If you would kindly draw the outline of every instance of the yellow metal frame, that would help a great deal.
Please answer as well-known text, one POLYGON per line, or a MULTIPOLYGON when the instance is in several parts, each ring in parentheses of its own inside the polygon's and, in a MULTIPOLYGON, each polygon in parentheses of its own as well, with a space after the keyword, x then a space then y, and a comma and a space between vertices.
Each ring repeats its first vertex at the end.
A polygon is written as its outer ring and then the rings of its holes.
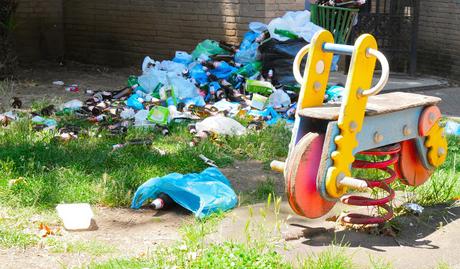
POLYGON ((299 106, 297 110, 309 107, 321 106, 323 103, 330 71, 330 67, 332 62, 333 54, 323 51, 322 46, 325 42, 329 43, 333 43, 334 41, 333 35, 328 30, 323 30, 316 34, 311 41, 310 45, 310 49, 305 51, 301 57, 297 57, 295 65, 300 67, 300 63, 307 52, 309 56, 307 59, 303 80, 298 102, 299 106))
POLYGON ((353 153, 354 148, 358 147, 358 142, 356 138, 356 134, 361 131, 364 119, 367 102, 368 97, 360 95, 363 91, 371 88, 373 75, 375 67, 376 58, 368 55, 367 52, 369 48, 377 49, 377 42, 373 36, 367 34, 359 37, 355 44, 350 69, 348 76, 338 121, 338 127, 342 133, 334 139, 338 149, 331 154, 333 161, 333 166, 328 169, 326 176, 326 188, 327 192, 331 197, 338 198, 347 192, 347 187, 337 183, 342 179, 351 176, 351 166, 355 159, 353 153))
MULTIPOLYGON (((356 134, 361 130, 364 118, 367 101, 367 97, 360 94, 365 90, 370 89, 376 62, 376 57, 369 56, 367 52, 369 48, 377 49, 377 43, 373 36, 367 34, 359 37, 355 44, 351 63, 351 67, 347 79, 346 90, 339 115, 338 124, 341 134, 334 139, 338 149, 332 153, 333 166, 328 169, 326 177, 326 188, 327 192, 331 197, 338 198, 347 192, 347 188, 345 186, 338 184, 340 179, 351 176, 351 165, 354 161, 353 150, 358 144, 356 138, 356 134)), ((304 108, 319 106, 323 104, 327 83, 329 78, 330 68, 332 61, 333 53, 323 51, 323 43, 334 43, 333 35, 328 31, 324 30, 315 35, 310 44, 309 50, 306 50, 296 58, 295 66, 300 66, 300 62, 305 55, 309 52, 309 55, 303 78, 301 90, 299 96, 299 104, 298 111, 304 108)))

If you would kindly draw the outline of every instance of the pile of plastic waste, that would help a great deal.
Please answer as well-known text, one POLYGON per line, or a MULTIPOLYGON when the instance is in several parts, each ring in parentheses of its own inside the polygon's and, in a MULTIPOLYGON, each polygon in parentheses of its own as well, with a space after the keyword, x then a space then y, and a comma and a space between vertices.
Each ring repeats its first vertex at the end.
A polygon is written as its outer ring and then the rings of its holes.
MULTIPOLYGON (((89 98, 85 101, 73 100, 58 107, 49 106, 34 114, 32 119, 37 130, 56 127, 57 123, 50 115, 65 115, 70 114, 90 121, 106 129, 112 134, 124 134, 130 126, 159 128, 165 135, 169 133, 168 126, 171 122, 190 120, 195 121, 189 126, 190 132, 195 134, 194 144, 201 139, 214 134, 229 135, 242 135, 246 130, 234 117, 249 117, 250 121, 249 127, 258 129, 284 120, 291 124, 294 117, 300 85, 292 78, 292 60, 299 49, 308 43, 316 32, 322 28, 310 22, 310 15, 307 10, 297 12, 288 12, 282 17, 272 20, 268 25, 257 22, 250 23, 248 31, 238 47, 221 41, 205 40, 197 45, 193 52, 177 51, 172 60, 157 61, 147 56, 142 62, 142 73, 138 76, 129 76, 126 87, 115 91, 101 91, 85 90, 89 98)), ((64 128, 61 133, 66 139, 75 137, 79 131, 74 128, 64 128)), ((61 80, 52 83, 65 87, 66 91, 80 91, 78 85, 66 85, 61 80)), ((340 87, 329 93, 328 100, 335 101, 340 98, 340 87)), ((12 115, 3 115, 3 123, 11 119, 12 115)))

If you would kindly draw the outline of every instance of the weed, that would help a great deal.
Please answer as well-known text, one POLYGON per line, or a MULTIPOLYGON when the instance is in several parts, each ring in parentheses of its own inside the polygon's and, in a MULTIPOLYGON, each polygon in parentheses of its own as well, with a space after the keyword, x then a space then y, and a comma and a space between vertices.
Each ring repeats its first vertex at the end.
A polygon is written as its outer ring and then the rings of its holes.
POLYGON ((439 262, 437 266, 434 268, 439 269, 449 269, 452 267, 447 263, 443 262, 439 262))
POLYGON ((35 246, 39 241, 39 239, 36 235, 25 233, 21 230, 14 229, 8 228, 9 229, 1 228, 0 229, 0 247, 7 248, 18 247, 24 249, 31 246, 35 246))
POLYGON ((318 254, 309 256, 305 260, 301 261, 301 268, 310 269, 349 269, 354 267, 353 263, 350 257, 345 253, 345 249, 343 247, 335 246, 331 246, 330 248, 318 254))
POLYGON ((65 242, 53 240, 55 241, 51 241, 46 242, 51 246, 51 252, 56 253, 85 253, 94 256, 98 257, 103 255, 108 254, 114 253, 118 251, 116 247, 102 242, 93 240, 89 241, 65 242))
POLYGON ((369 258, 370 264, 370 268, 375 269, 389 269, 393 268, 393 267, 391 263, 392 262, 388 262, 381 258, 377 258, 370 256, 369 258))
POLYGON ((418 187, 406 187, 405 190, 415 192, 416 196, 416 202, 426 206, 450 202, 453 198, 460 197, 460 137, 449 136, 448 139, 448 156, 445 163, 435 171, 431 177, 422 185, 418 187))

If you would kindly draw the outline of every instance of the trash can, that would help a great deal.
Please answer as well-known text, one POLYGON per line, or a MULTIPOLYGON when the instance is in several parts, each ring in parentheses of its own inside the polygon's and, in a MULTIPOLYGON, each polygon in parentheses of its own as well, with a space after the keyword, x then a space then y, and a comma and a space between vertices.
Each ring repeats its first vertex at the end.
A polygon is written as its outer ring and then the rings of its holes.
POLYGON ((359 11, 359 9, 336 7, 313 4, 312 3, 310 7, 311 17, 311 22, 312 22, 328 30, 333 34, 335 43, 342 44, 346 44, 350 35, 352 28, 353 24, 355 21, 359 11))

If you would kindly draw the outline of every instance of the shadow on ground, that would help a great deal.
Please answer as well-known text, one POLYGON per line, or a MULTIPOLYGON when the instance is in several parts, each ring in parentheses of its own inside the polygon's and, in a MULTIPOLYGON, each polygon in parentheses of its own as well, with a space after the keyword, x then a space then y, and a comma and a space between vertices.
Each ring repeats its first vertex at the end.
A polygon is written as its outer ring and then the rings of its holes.
POLYGON ((338 231, 334 228, 310 227, 304 225, 303 233, 304 237, 302 243, 306 245, 313 246, 344 245, 350 247, 359 247, 366 248, 371 250, 385 252, 382 247, 395 247, 404 246, 413 248, 436 249, 440 248, 435 243, 425 238, 441 228, 446 226, 460 218, 460 207, 436 206, 437 207, 426 208, 421 216, 407 215, 398 216, 391 221, 391 225, 399 231, 396 237, 370 234, 366 232, 351 230, 346 230, 338 231))

